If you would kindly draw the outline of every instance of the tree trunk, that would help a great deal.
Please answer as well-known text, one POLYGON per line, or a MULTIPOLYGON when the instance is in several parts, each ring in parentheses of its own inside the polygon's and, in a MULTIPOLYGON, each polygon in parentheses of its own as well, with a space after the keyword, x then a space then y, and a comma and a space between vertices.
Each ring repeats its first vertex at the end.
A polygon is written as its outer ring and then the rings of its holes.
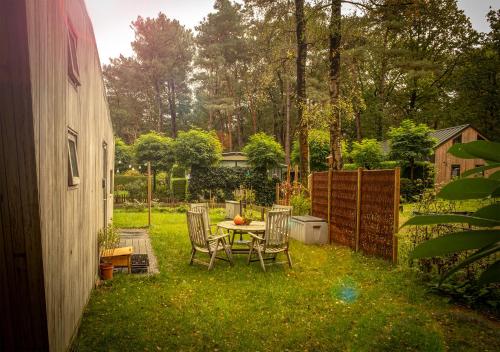
POLYGON ((339 98, 340 74, 340 54, 341 32, 341 0, 331 0, 331 13, 329 29, 329 77, 330 81, 329 88, 331 111, 332 114, 330 124, 330 151, 333 158, 332 163, 332 167, 334 170, 338 170, 342 169, 343 165, 341 145, 341 140, 342 136, 341 131, 341 122, 340 111, 337 107, 339 98))
POLYGON ((230 152, 233 150, 232 134, 231 127, 232 129, 231 120, 231 116, 227 111, 226 113, 227 121, 228 139, 228 148, 230 152))
POLYGON ((356 110, 354 113, 355 117, 356 133, 356 138, 358 142, 361 142, 362 138, 362 134, 361 119, 361 112, 360 110, 356 110))
POLYGON ((286 118, 285 135, 285 164, 290 165, 291 160, 290 135, 290 123, 291 125, 290 116, 290 102, 291 104, 290 95, 290 84, 289 79, 290 78, 286 77, 286 91, 285 89, 286 97, 286 102, 285 113, 286 118))
POLYGON ((305 74, 307 54, 306 29, 306 22, 304 14, 304 0, 295 0, 296 37, 297 41, 297 57, 296 61, 297 79, 296 89, 297 121, 297 128, 299 133, 300 165, 300 171, 302 179, 302 184, 307 187, 309 170, 309 157, 307 124, 304 120, 303 115, 303 111, 306 101, 306 79, 305 74))
POLYGON ((171 119, 171 127, 172 137, 175 139, 177 136, 177 125, 176 104, 176 97, 175 82, 171 81, 170 83, 169 81, 169 91, 168 98, 170 111, 171 119))
POLYGON ((162 106, 161 95, 160 84, 157 82, 155 82, 155 90, 157 103, 158 109, 158 130, 157 132, 161 133, 162 131, 162 117, 163 113, 162 106))

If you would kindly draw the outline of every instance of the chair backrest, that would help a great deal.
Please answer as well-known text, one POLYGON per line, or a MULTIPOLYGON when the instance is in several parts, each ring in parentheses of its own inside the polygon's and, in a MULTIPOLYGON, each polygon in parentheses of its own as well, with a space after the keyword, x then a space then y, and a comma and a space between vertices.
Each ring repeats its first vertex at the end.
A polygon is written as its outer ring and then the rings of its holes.
POLYGON ((188 231, 191 242, 193 246, 202 247, 207 247, 207 240, 208 234, 206 228, 204 214, 203 212, 198 211, 187 211, 187 219, 188 231))
POLYGON ((271 210, 267 212, 267 218, 265 232, 264 243, 264 248, 284 248, 288 247, 289 238, 290 232, 290 223, 291 215, 289 209, 282 209, 280 210, 271 210))
POLYGON ((209 207, 208 203, 190 203, 190 208, 192 211, 204 213, 203 214, 207 231, 207 234, 210 234, 210 226, 209 207))
POLYGON ((289 211, 290 215, 291 215, 293 210, 293 206, 289 206, 276 204, 273 204, 271 209, 272 211, 279 210, 285 210, 289 211))

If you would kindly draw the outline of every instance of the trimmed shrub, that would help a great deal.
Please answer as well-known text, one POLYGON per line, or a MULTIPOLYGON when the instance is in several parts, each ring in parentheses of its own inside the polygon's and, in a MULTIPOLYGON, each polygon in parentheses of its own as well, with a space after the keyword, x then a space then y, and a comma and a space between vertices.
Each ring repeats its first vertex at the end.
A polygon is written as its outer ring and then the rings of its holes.
POLYGON ((185 178, 186 174, 186 170, 185 168, 178 165, 174 165, 172 169, 171 176, 173 178, 185 178))
POLYGON ((269 205, 274 202, 275 194, 275 186, 279 181, 277 178, 269 179, 265 173, 261 173, 250 169, 238 167, 233 168, 219 167, 213 167, 202 169, 192 169, 190 181, 188 186, 189 200, 207 199, 211 196, 222 202, 233 198, 233 192, 241 186, 243 186, 248 189, 252 189, 255 193, 255 202, 260 205, 269 205))
POLYGON ((343 165, 343 170, 356 170, 358 168, 357 164, 352 163, 348 163, 343 165))
POLYGON ((173 197, 178 200, 183 201, 186 199, 187 179, 185 178, 173 178, 171 182, 172 192, 173 197))
POLYGON ((393 169, 401 165, 399 163, 398 161, 383 161, 379 163, 379 168, 382 169, 393 169))
POLYGON ((119 175, 115 175, 114 180, 114 184, 115 190, 119 189, 119 186, 125 186, 125 188, 127 184, 132 183, 138 181, 143 183, 145 188, 146 186, 147 188, 147 176, 133 176, 119 175))

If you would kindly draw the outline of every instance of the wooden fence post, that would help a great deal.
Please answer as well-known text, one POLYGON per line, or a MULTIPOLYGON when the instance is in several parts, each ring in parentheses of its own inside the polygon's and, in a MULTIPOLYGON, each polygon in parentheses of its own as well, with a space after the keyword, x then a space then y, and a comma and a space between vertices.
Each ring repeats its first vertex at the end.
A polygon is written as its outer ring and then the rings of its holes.
POLYGON ((361 198, 361 184, 363 168, 358 168, 357 171, 357 185, 356 206, 356 222, 355 243, 355 251, 358 252, 359 248, 360 223, 361 198))
POLYGON ((151 177, 151 163, 149 162, 147 163, 148 181, 147 186, 148 206, 148 227, 152 226, 151 225, 151 202, 152 196, 151 177))
POLYGON ((397 235, 399 228, 399 214, 400 192, 400 167, 396 167, 394 171, 394 217, 393 240, 393 263, 397 265, 398 253, 398 240, 397 235))
POLYGON ((333 170, 331 166, 330 165, 328 172, 328 197, 327 218, 328 230, 329 238, 329 242, 332 243, 331 224, 331 213, 332 201, 331 197, 332 189, 332 182, 333 170))

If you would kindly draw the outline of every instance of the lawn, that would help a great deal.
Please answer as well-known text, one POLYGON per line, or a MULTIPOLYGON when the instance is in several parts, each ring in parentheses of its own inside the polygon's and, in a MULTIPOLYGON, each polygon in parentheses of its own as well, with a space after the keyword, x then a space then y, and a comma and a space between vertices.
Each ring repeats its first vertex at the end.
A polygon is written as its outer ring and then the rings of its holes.
MULTIPOLYGON (((427 293, 425 286, 414 273, 381 260, 365 257, 340 246, 307 246, 295 241, 290 244, 294 267, 290 269, 283 265, 272 265, 265 274, 257 262, 247 266, 245 256, 236 256, 235 266, 231 267, 225 262, 218 261, 213 272, 200 265, 189 266, 190 244, 188 239, 185 214, 161 212, 153 212, 151 238, 159 262, 160 274, 155 276, 121 274, 93 291, 73 347, 76 351, 169 351, 173 350, 208 351, 424 351, 500 351, 500 331, 498 323, 486 319, 474 312, 448 304, 444 298, 427 293)), ((147 224, 147 213, 115 210, 114 221, 117 227, 139 227, 147 224)), ((222 213, 213 212, 212 218, 214 222, 222 220, 222 213)))

